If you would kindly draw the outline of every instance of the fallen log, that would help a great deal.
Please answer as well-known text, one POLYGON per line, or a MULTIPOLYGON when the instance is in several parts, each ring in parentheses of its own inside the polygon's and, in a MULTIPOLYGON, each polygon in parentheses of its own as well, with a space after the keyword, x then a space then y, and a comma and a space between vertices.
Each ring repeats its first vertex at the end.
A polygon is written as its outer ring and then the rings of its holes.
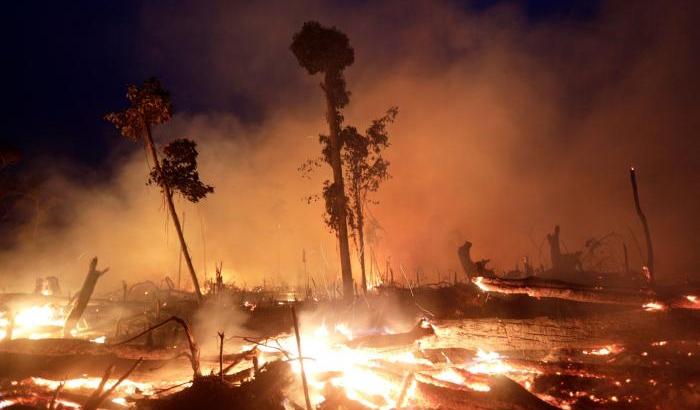
POLYGON ((604 346, 616 343, 631 343, 652 342, 659 339, 660 334, 666 340, 698 340, 700 336, 700 324, 694 311, 677 311, 659 315, 640 315, 633 312, 626 312, 591 318, 554 318, 540 317, 524 319, 484 319, 436 320, 431 323, 436 337, 426 337, 420 341, 422 349, 449 348, 461 348, 475 351, 479 349, 497 351, 520 350, 542 350, 576 348, 589 348, 593 346, 604 346))
POLYGON ((492 376, 488 381, 489 391, 475 391, 468 387, 453 383, 440 380, 421 374, 416 374, 416 398, 422 408, 459 409, 469 408, 476 409, 521 410, 529 409, 552 410, 556 408, 533 395, 516 383, 504 376, 492 376))
POLYGON ((430 323, 425 320, 421 320, 411 331, 403 333, 391 334, 370 335, 351 340, 345 343, 350 347, 355 348, 359 347, 372 348, 382 348, 394 346, 400 346, 409 345, 422 338, 434 335, 435 333, 430 323))
POLYGON ((509 279, 492 276, 480 276, 473 278, 473 283, 485 292, 492 292, 506 294, 521 294, 537 298, 553 298, 581 302, 611 304, 644 307, 650 306, 660 311, 667 308, 688 309, 700 309, 700 299, 693 294, 694 290, 682 295, 672 295, 662 298, 653 290, 645 288, 636 289, 626 288, 616 288, 581 285, 550 279, 544 279, 536 277, 531 277, 520 279, 509 279))

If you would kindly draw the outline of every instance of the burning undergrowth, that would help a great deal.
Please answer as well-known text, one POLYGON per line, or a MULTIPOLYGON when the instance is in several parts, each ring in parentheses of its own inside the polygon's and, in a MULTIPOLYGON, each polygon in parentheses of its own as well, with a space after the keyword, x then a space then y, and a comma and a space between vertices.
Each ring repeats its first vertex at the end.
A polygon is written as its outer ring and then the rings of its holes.
MULTIPOLYGON (((238 300, 210 295, 204 307, 192 310, 190 301, 175 293, 162 292, 157 310, 151 303, 94 299, 73 333, 63 337, 63 323, 68 315, 57 297, 40 295, 22 300, 23 309, 5 310, 0 326, 5 339, 0 345, 2 376, 0 407, 49 408, 167 409, 190 408, 305 408, 306 396, 312 409, 464 408, 648 408, 650 403, 663 403, 677 408, 697 406, 700 401, 697 384, 700 377, 700 346, 692 330, 653 324, 695 321, 694 312, 648 312, 643 309, 611 313, 606 317, 555 318, 537 317, 511 319, 442 317, 406 319, 378 306, 387 297, 375 294, 349 308, 340 309, 331 302, 250 301, 247 295, 238 300), (124 326, 130 314, 125 306, 139 304, 142 325, 124 326), (253 328, 244 318, 262 321, 273 316, 281 322, 253 328), (291 310, 299 310, 298 328, 291 310), (174 311, 184 316, 167 319, 174 311)), ((397 304, 395 312, 411 310, 397 304)))

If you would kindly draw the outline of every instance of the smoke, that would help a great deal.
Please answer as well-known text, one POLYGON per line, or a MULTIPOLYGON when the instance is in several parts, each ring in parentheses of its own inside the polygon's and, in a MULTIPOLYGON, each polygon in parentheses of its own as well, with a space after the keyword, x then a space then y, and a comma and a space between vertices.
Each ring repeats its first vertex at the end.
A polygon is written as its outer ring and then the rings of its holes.
MULTIPOLYGON (((317 134, 326 130, 319 79, 307 76, 287 49, 292 35, 305 20, 315 19, 346 31, 356 51, 356 63, 346 71, 351 97, 345 120, 361 129, 392 105, 400 107, 388 154, 393 176, 374 198, 380 203, 369 207, 374 224, 372 249, 382 270, 388 258, 397 275, 420 268, 428 281, 460 269, 455 250, 465 240, 473 241, 475 257, 490 258, 498 269, 511 269, 522 255, 547 264, 547 249, 540 249, 543 236, 559 223, 567 249, 579 249, 586 239, 616 231, 627 242, 633 269, 642 265, 643 235, 634 211, 627 167, 637 166, 642 204, 651 225, 660 281, 697 275, 700 222, 694 213, 700 208, 700 144, 693 133, 698 127, 699 30, 693 25, 699 10, 694 2, 677 1, 673 6, 638 2, 608 2, 591 18, 530 20, 521 8, 507 3, 476 11, 448 2, 391 2, 358 6, 309 2, 304 6, 276 3, 216 4, 206 8, 195 2, 169 7, 147 3, 142 12, 143 31, 135 34, 143 64, 160 68, 157 74, 171 90, 178 113, 172 122, 156 130, 160 143, 179 137, 193 138, 199 145, 201 178, 216 188, 216 193, 195 206, 179 201, 176 207, 184 214, 185 232, 199 276, 213 276, 215 262, 222 261, 225 280, 242 285, 304 281, 307 271, 319 289, 328 289, 339 276, 335 240, 322 223, 322 204, 307 205, 301 198, 319 191, 327 170, 322 169, 310 181, 299 177, 298 164, 319 154, 317 134)), ((35 276, 59 275, 68 289, 77 289, 93 254, 111 269, 99 287, 106 291, 120 282, 178 277, 179 249, 158 190, 145 185, 148 168, 143 151, 135 149, 129 156, 114 157, 117 171, 111 181, 87 186, 78 179, 53 174, 42 188, 61 203, 46 213, 61 213, 61 224, 46 217, 31 225, 16 247, 0 255, 0 286, 25 289, 35 276)), ((182 264, 182 284, 190 282, 182 264)))

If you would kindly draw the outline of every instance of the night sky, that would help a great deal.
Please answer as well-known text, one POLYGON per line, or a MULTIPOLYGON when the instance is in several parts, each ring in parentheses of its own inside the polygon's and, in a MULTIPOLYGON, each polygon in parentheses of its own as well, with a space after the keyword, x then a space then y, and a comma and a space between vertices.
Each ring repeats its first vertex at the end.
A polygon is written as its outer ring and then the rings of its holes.
MULTIPOLYGON (((3 31, 4 69, 5 75, 3 119, 0 142, 18 148, 25 158, 25 164, 37 158, 63 161, 88 167, 94 172, 108 169, 103 159, 114 150, 126 149, 115 136, 113 129, 101 120, 101 116, 124 105, 125 86, 151 76, 161 77, 176 98, 176 109, 180 112, 196 113, 213 111, 230 112, 246 121, 257 121, 264 115, 263 110, 243 94, 228 95, 223 98, 209 98, 198 94, 197 86, 179 75, 180 66, 190 64, 189 57, 167 50, 157 58, 144 58, 144 20, 141 14, 141 1, 98 2, 80 0, 68 2, 13 2, 4 8, 3 31)), ((466 12, 485 12, 504 3, 512 3, 520 7, 532 25, 553 21, 574 22, 587 20, 596 17, 599 2, 592 0, 563 1, 555 0, 510 1, 506 0, 459 1, 466 12)), ((362 1, 338 1, 338 8, 362 8, 372 2, 362 1)), ((178 6, 178 1, 162 1, 163 14, 178 6)), ((193 21, 194 25, 207 23, 193 21)))

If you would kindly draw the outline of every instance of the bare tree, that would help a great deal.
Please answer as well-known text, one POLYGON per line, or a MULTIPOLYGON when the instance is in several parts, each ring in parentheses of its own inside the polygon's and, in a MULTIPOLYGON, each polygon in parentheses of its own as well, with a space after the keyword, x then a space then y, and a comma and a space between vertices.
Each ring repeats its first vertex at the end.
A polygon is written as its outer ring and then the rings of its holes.
POLYGON ((203 299, 196 273, 187 247, 173 199, 174 192, 179 192, 191 202, 196 202, 213 191, 213 187, 203 184, 199 179, 196 160, 197 154, 195 142, 185 139, 175 140, 164 149, 166 157, 162 162, 159 160, 152 134, 152 127, 168 121, 172 115, 172 107, 169 92, 165 90, 157 79, 152 78, 145 81, 141 87, 130 85, 127 91, 127 98, 130 103, 130 107, 121 112, 109 113, 103 118, 114 125, 123 136, 136 142, 143 141, 153 163, 153 169, 150 175, 149 182, 160 186, 165 197, 169 212, 176 230, 195 290, 198 301, 203 299))
POLYGON ((343 145, 341 134, 343 118, 340 110, 349 103, 349 93, 346 88, 343 70, 354 62, 354 52, 346 35, 335 28, 327 28, 312 20, 303 24, 302 30, 295 34, 290 48, 300 64, 311 76, 321 72, 324 76, 321 86, 326 98, 326 118, 329 128, 329 135, 320 135, 320 142, 322 146, 322 159, 331 166, 333 173, 333 181, 324 182, 323 195, 326 203, 327 223, 336 234, 339 240, 344 299, 350 303, 354 296, 354 290, 349 251, 347 216, 347 205, 348 199, 345 192, 341 152, 343 145))
POLYGON ((365 251, 364 228, 365 222, 364 207, 369 200, 367 195, 377 191, 381 183, 390 177, 389 170, 389 162, 382 156, 383 150, 389 146, 389 137, 387 125, 393 122, 398 112, 397 107, 391 107, 383 117, 373 121, 370 127, 366 130, 365 135, 358 133, 355 127, 346 126, 342 133, 342 138, 344 142, 344 149, 342 153, 343 160, 346 165, 345 172, 345 177, 348 182, 348 191, 351 201, 348 207, 348 221, 353 231, 362 275, 362 291, 367 292, 367 284, 365 264, 365 251))

